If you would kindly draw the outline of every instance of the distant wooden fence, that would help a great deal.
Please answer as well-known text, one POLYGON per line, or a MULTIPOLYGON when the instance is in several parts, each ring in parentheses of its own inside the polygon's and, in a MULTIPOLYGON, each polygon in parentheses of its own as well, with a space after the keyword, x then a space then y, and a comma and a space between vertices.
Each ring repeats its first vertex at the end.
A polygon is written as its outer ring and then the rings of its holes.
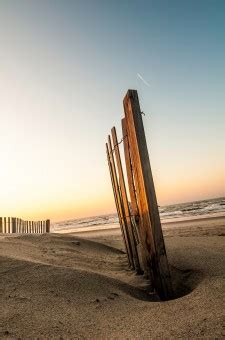
POLYGON ((173 292, 168 262, 164 242, 153 180, 144 129, 137 91, 129 89, 124 99, 124 106, 125 118, 122 119, 122 131, 123 137, 121 142, 118 142, 115 126, 111 129, 112 140, 110 135, 106 144, 107 157, 114 196, 122 234, 127 254, 130 267, 138 273, 144 273, 151 281, 158 295, 164 300, 169 299, 173 297, 173 292), (129 191, 127 191, 120 154, 119 145, 123 141, 127 180, 129 191))
POLYGON ((0 233, 49 233, 50 231, 50 220, 38 221, 25 221, 21 219, 13 217, 0 217, 0 233))

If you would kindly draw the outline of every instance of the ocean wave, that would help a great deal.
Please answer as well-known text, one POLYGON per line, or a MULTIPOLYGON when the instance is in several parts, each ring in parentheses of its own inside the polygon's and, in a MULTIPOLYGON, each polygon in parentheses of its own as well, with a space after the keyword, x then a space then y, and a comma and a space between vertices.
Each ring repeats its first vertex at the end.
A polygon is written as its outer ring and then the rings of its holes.
MULTIPOLYGON (((208 215, 216 213, 225 211, 225 198, 218 198, 216 199, 212 199, 179 204, 172 205, 166 206, 160 206, 159 209, 160 217, 162 222, 168 220, 185 217, 194 217, 204 215, 208 215)), ((79 228, 92 227, 94 228, 103 226, 120 224, 119 222, 117 214, 110 214, 108 215, 103 215, 79 219, 75 219, 64 221, 58 222, 53 225, 53 231, 67 230, 65 229, 71 230, 79 228)))

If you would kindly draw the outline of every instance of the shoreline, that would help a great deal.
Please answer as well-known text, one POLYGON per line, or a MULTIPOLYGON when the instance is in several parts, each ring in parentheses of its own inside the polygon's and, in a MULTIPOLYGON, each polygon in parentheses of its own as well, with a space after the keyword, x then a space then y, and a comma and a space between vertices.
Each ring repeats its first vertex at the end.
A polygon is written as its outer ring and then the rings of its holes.
MULTIPOLYGON (((213 216, 208 216, 210 215, 200 217, 169 221, 164 222, 164 221, 161 222, 162 226, 163 232, 165 232, 169 229, 174 229, 178 228, 187 227, 189 226, 197 223, 199 225, 207 223, 211 225, 213 222, 217 222, 217 225, 223 225, 225 220, 225 215, 219 214, 213 214, 213 216), (165 226, 166 228, 163 227, 165 226)), ((101 235, 100 234, 110 233, 114 232, 115 233, 119 231, 120 233, 120 225, 118 224, 113 224, 111 225, 106 225, 91 227, 93 226, 85 227, 77 227, 52 231, 53 233, 64 234, 70 234, 79 235, 86 234, 90 235, 95 234, 101 235)))

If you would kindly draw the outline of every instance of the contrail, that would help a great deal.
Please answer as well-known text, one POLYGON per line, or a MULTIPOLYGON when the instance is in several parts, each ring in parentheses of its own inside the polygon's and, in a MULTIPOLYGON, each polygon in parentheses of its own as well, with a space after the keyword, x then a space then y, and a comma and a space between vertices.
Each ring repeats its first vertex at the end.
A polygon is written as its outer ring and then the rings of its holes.
POLYGON ((146 86, 150 87, 149 83, 138 73, 137 74, 137 75, 143 82, 146 86))

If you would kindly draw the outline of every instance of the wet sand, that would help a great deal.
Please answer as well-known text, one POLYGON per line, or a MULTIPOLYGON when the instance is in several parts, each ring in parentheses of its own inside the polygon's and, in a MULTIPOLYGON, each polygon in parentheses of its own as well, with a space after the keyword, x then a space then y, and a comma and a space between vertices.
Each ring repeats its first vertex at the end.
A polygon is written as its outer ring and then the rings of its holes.
POLYGON ((155 294, 151 292, 151 284, 142 277, 136 275, 128 268, 119 228, 115 229, 70 234, 22 235, 0 235, 0 304, 1 308, 0 327, 0 338, 17 339, 132 339, 179 338, 214 338, 222 339, 225 335, 224 293, 225 289, 225 218, 216 218, 197 221, 180 222, 163 226, 167 251, 175 289, 180 297, 171 301, 161 302, 155 294))

